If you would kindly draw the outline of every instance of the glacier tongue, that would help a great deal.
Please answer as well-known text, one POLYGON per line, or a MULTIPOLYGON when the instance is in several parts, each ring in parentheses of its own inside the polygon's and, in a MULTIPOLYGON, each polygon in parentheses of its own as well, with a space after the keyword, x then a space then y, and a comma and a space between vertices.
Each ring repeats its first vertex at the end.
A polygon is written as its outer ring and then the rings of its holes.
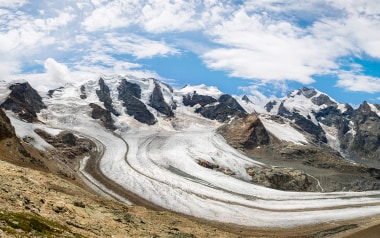
MULTIPOLYGON (((98 146, 104 146, 104 153, 100 159, 99 168, 104 175, 127 190, 161 207, 185 214, 210 220, 247 226, 266 227, 291 227, 351 219, 380 214, 380 207, 378 201, 380 191, 362 192, 342 192, 326 193, 286 192, 263 187, 250 183, 250 178, 246 170, 253 167, 263 167, 268 166, 251 158, 228 145, 224 138, 215 132, 223 122, 207 119, 194 111, 203 105, 184 106, 183 96, 194 96, 194 92, 216 99, 210 106, 216 106, 224 102, 220 99, 223 94, 216 88, 203 85, 186 87, 175 91, 167 85, 151 79, 140 79, 130 76, 104 76, 104 82, 109 89, 109 96, 112 101, 111 105, 120 115, 111 115, 118 130, 111 132, 102 127, 97 119, 92 119, 91 102, 107 110, 104 100, 100 100, 96 92, 101 87, 98 81, 89 81, 84 83, 67 85, 54 91, 51 96, 43 99, 48 109, 43 109, 39 115, 39 119, 45 125, 27 124, 15 118, 11 119, 19 136, 31 135, 37 138, 35 146, 41 150, 49 147, 34 134, 33 130, 38 127, 55 133, 53 127, 62 130, 70 130, 94 140, 98 141, 98 146), (157 121, 152 125, 140 123, 126 111, 124 106, 133 100, 137 101, 144 105, 157 121), (153 90, 160 90, 162 95, 159 100, 163 100, 167 106, 176 105, 174 118, 164 114, 152 106, 152 94, 153 90), (119 100, 124 92, 118 88, 123 80, 139 87, 142 92, 138 93, 128 91, 126 100, 119 100), (215 164, 232 172, 232 176, 199 165, 200 160, 215 164), (86 97, 81 96, 85 91, 86 97)), ((298 144, 308 144, 306 137, 299 131, 290 126, 290 121, 306 120, 316 126, 322 124, 314 114, 330 107, 343 108, 317 91, 303 89, 302 91, 294 92, 286 99, 279 100, 268 114, 277 114, 282 106, 285 113, 292 113, 283 125, 275 122, 265 115, 261 116, 264 125, 269 131, 280 139, 298 144)), ((84 172, 89 179, 101 187, 101 183, 84 172)), ((330 130, 328 138, 336 137, 336 130, 330 130)), ((372 111, 378 113, 378 107, 369 105, 372 111)), ((321 130, 327 131, 326 126, 320 126, 321 130)), ((232 108, 233 104, 228 103, 227 107, 232 108)), ((83 162, 89 163, 90 158, 83 162)))

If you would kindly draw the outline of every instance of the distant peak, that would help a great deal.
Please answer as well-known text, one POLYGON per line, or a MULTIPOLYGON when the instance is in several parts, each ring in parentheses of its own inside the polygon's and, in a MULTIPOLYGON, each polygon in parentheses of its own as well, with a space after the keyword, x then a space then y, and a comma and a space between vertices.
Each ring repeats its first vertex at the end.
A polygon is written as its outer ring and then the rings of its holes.
POLYGON ((317 95, 318 92, 313 88, 303 87, 300 89, 300 93, 302 93, 306 98, 310 98, 316 95, 317 95))
POLYGON ((252 103, 252 101, 247 97, 249 96, 245 95, 242 97, 242 100, 246 102, 247 103, 252 103))

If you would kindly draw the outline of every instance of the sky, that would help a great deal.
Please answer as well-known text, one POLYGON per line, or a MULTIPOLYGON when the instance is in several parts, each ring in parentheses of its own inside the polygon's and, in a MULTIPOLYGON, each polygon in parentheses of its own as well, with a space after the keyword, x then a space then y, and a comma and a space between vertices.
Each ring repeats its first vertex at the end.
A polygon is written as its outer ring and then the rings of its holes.
POLYGON ((204 84, 217 87, 223 92, 236 95, 255 95, 264 99, 284 96, 292 90, 305 86, 315 88, 330 95, 339 102, 356 106, 365 101, 380 104, 380 5, 377 0, 228 0, 65 0, 59 1, 37 0, 0 0, 0 80, 26 79, 34 86, 41 89, 55 88, 70 82, 76 82, 98 77, 102 74, 130 74, 139 77, 153 77, 167 82, 179 88, 187 84, 204 84))

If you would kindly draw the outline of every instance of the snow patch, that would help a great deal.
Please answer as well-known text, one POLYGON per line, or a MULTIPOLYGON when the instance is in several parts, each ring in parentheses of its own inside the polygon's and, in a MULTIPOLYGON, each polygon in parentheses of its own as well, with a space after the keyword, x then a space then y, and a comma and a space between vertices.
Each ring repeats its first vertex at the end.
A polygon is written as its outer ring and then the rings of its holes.
POLYGON ((375 112, 380 118, 380 111, 374 104, 370 103, 368 103, 369 107, 370 105, 371 111, 375 112))
POLYGON ((302 145, 308 143, 305 137, 302 133, 299 132, 290 125, 288 121, 283 124, 281 124, 269 119, 268 117, 264 116, 260 116, 260 118, 264 126, 268 131, 279 139, 285 141, 292 142, 296 144, 302 145))
MULTIPOLYGON (((49 144, 34 131, 36 129, 40 129, 44 126, 40 126, 37 124, 33 124, 25 122, 22 121, 18 119, 10 112, 6 112, 7 115, 11 121, 11 124, 14 126, 16 134, 19 138, 23 139, 39 150, 43 151, 47 149, 52 149, 53 147, 49 144)), ((57 133, 57 131, 53 129, 52 129, 48 131, 52 133, 57 133)))

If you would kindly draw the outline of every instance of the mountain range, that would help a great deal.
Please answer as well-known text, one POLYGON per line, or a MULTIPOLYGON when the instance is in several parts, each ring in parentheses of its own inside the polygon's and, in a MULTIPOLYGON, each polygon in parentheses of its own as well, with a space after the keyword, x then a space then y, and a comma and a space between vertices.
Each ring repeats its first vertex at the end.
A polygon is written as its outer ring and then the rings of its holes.
POLYGON ((156 79, 144 79, 131 76, 103 76, 98 79, 67 85, 44 92, 37 92, 27 81, 11 82, 0 82, 0 103, 5 112, 1 113, 0 140, 15 151, 6 161, 57 174, 69 180, 74 180, 98 194, 111 197, 124 203, 164 209, 211 221, 253 227, 290 228, 322 223, 328 220, 344 221, 380 214, 380 207, 377 203, 380 175, 380 105, 364 102, 357 108, 337 102, 329 96, 315 89, 304 87, 294 91, 282 98, 259 102, 249 95, 237 96, 226 94, 214 87, 203 85, 193 86, 187 85, 178 90, 156 79), (299 216, 293 219, 286 219, 296 212, 299 216))

